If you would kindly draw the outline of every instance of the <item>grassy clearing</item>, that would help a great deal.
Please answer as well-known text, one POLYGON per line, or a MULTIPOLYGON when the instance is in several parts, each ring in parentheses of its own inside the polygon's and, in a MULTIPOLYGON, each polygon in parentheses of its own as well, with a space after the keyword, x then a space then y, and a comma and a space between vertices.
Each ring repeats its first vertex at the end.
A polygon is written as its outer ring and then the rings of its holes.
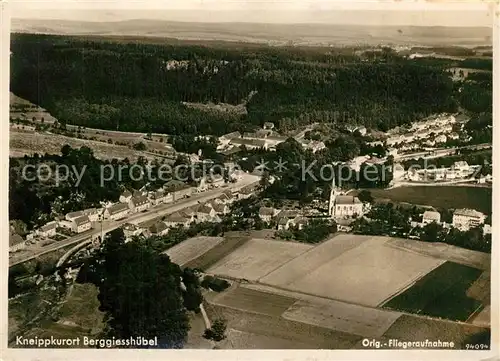
POLYGON ((481 306, 481 302, 467 296, 467 291, 471 285, 481 274, 481 270, 451 262, 446 262, 419 280, 410 288, 384 304, 384 307, 413 313, 462 321, 467 320, 471 313, 481 306))
POLYGON ((448 209, 469 208, 475 209, 485 213, 490 214, 492 209, 492 188, 476 187, 452 186, 416 186, 414 187, 402 187, 385 190, 383 189, 370 189, 372 196, 377 200, 388 199, 394 202, 405 202, 448 209))

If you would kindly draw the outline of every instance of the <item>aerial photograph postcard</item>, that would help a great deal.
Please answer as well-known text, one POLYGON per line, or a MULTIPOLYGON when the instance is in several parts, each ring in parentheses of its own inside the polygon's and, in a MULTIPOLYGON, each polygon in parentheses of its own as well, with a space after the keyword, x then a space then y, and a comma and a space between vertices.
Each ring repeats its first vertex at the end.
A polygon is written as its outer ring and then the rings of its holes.
POLYGON ((492 326, 498 327, 498 306, 492 298, 492 248, 494 8, 484 3, 388 3, 331 1, 324 3, 192 0, 167 2, 156 8, 139 1, 128 7, 116 4, 13 2, 9 5, 10 39, 6 63, 10 79, 6 97, 9 109, 8 228, 8 350, 40 349, 359 350, 462 350, 475 354, 492 349, 492 326))

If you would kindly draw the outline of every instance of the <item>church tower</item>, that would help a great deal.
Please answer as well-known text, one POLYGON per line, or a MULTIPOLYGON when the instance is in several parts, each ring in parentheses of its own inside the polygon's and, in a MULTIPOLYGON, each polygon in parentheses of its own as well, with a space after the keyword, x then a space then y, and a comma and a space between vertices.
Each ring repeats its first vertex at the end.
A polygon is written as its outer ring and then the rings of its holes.
POLYGON ((331 189, 330 193, 329 204, 328 213, 330 217, 334 217, 335 215, 335 210, 334 208, 335 204, 335 200, 339 193, 337 190, 335 180, 335 176, 333 173, 331 189))

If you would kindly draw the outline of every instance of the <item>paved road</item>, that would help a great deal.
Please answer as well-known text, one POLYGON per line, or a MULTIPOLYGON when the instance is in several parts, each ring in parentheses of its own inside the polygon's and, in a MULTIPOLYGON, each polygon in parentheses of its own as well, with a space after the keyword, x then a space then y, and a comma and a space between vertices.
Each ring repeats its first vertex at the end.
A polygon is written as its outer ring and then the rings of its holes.
MULTIPOLYGON (((227 187, 206 191, 202 193, 192 195, 190 198, 180 200, 176 202, 168 204, 163 204, 152 208, 146 212, 133 214, 123 220, 115 221, 103 221, 102 233, 106 233, 115 229, 126 223, 132 223, 137 224, 158 218, 158 217, 176 212, 187 207, 216 198, 226 189, 237 190, 249 185, 256 184, 260 178, 252 175, 245 174, 242 180, 236 183, 229 184, 227 187)), ((101 228, 99 225, 97 228, 56 243, 47 246, 33 252, 23 252, 18 255, 14 254, 9 261, 9 267, 19 264, 68 246, 82 242, 101 233, 101 228)))

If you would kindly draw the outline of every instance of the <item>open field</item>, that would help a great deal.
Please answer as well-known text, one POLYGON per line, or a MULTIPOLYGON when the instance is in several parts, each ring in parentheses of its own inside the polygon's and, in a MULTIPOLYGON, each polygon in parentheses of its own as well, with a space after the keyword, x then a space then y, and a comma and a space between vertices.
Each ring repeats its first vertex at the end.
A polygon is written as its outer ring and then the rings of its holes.
POLYGON ((395 312, 387 312, 383 310, 376 309, 358 306, 336 301, 326 300, 312 302, 308 301, 298 301, 283 314, 284 318, 295 321, 327 328, 352 334, 367 337, 381 337, 387 330, 397 319, 402 314, 395 312))
POLYGON ((288 242, 258 239, 252 239, 241 247, 222 259, 209 269, 207 273, 233 278, 255 281, 266 275, 287 262, 312 248, 312 246, 299 243, 288 242))
POLYGON ((260 282, 266 284, 278 285, 285 287, 293 282, 297 279, 312 272, 318 267, 326 263, 348 251, 357 247, 372 237, 368 236, 357 236, 340 234, 335 236, 330 240, 321 243, 299 257, 291 261, 283 267, 277 269, 273 272, 260 280, 260 282))
POLYGON ((228 322, 228 327, 229 335, 237 338, 235 346, 231 345, 231 339, 221 343, 221 348, 241 348, 245 349, 252 348, 279 349, 284 347, 294 349, 311 349, 315 348, 332 349, 349 349, 359 341, 361 337, 316 326, 284 319, 282 317, 260 314, 222 306, 209 304, 206 308, 210 318, 224 317, 228 322), (236 335, 231 335, 231 330, 237 330, 236 335))
POLYGON ((414 341, 419 340, 424 342, 427 338, 431 341, 435 341, 439 340, 443 341, 454 342, 456 348, 465 348, 464 344, 469 337, 485 331, 487 329, 471 325, 452 322, 445 320, 429 319, 408 315, 403 315, 399 317, 383 336, 389 339, 394 338, 403 341, 414 341))
POLYGON ((196 268, 200 269, 205 270, 213 265, 221 259, 245 244, 249 239, 249 237, 243 235, 233 236, 227 234, 224 236, 224 240, 200 256, 186 263, 185 266, 191 268, 196 268))
POLYGON ((165 253, 170 257, 171 261, 179 265, 179 266, 183 266, 189 262, 201 256, 211 249, 219 244, 223 241, 223 237, 206 237, 202 236, 188 239, 167 250, 165 253))
POLYGON ((483 270, 489 270, 491 267, 491 255, 486 253, 466 249, 442 243, 436 242, 433 243, 407 239, 390 238, 386 243, 388 246, 395 247, 400 249, 425 255, 465 265, 483 270))
POLYGON ((10 131, 10 157, 21 157, 24 155, 31 155, 35 153, 43 154, 47 153, 52 154, 60 154, 61 147, 66 144, 74 148, 79 148, 83 146, 91 147, 96 157, 102 159, 120 159, 127 158, 132 161, 136 161, 139 156, 143 156, 147 159, 154 159, 155 157, 148 153, 134 150, 124 146, 115 145, 97 141, 85 140, 55 134, 43 133, 30 133, 24 132, 10 131))
MULTIPOLYGON (((325 252, 322 247, 318 247, 308 252, 307 257, 299 257, 260 280, 262 283, 306 293, 368 306, 375 307, 429 272, 444 262, 441 260, 392 248, 385 245, 387 238, 381 237, 363 237, 364 242, 354 248, 350 249, 339 255, 330 255, 330 259, 324 263, 325 252), (322 262, 314 263, 310 260, 317 251, 321 253, 322 262), (287 276, 296 269, 309 270, 293 278, 287 276)), ((336 237, 327 242, 340 242, 336 237)), ((351 235, 347 237, 359 237, 351 235)))
POLYGON ((442 186, 438 187, 413 186, 415 187, 403 187, 388 189, 369 189, 373 197, 378 201, 388 199, 394 202, 406 202, 414 204, 424 205, 449 209, 450 208, 456 209, 461 208, 472 208, 490 215, 492 208, 492 189, 483 187, 442 186))
POLYGON ((209 302, 211 303, 230 308, 261 314, 272 316, 279 316, 285 312, 288 308, 294 304, 297 300, 296 298, 290 297, 269 292, 264 292, 240 286, 235 286, 219 295, 209 302))
POLYGON ((467 320, 472 313, 482 304, 478 301, 470 298, 466 295, 468 287, 480 276, 481 271, 470 267, 450 262, 446 262, 420 279, 410 288, 384 304, 384 307, 392 309, 431 316, 463 321, 467 320))

